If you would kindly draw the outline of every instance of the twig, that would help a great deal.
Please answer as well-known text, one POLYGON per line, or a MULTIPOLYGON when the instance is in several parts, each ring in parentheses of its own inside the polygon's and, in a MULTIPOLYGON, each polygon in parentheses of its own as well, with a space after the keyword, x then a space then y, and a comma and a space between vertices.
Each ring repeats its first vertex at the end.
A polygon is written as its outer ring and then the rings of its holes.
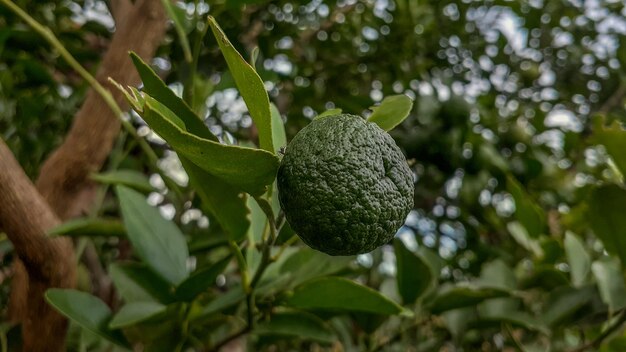
POLYGON ((224 346, 234 340, 246 334, 250 331, 250 329, 247 325, 246 327, 237 332, 232 335, 229 336, 223 340, 219 342, 210 349, 209 348, 209 352, 218 352, 220 348, 224 346))
POLYGON ((140 147, 147 157, 153 170, 159 174, 170 189, 176 193, 179 197, 182 197, 182 192, 176 183, 173 182, 157 165, 158 157, 146 140, 139 136, 136 130, 131 123, 123 118, 123 113, 110 92, 99 83, 96 78, 89 73, 71 54, 63 45, 49 28, 44 26, 39 23, 27 13, 18 6, 9 0, 0 0, 0 2, 6 6, 17 15, 25 22, 36 32, 42 36, 52 47, 58 51, 61 57, 88 83, 120 120, 123 127, 132 137, 136 139, 140 147))
POLYGON ((616 318, 615 322, 611 325, 593 340, 577 348, 570 350, 570 352, 581 352, 586 351, 592 349, 597 349, 602 343, 605 339, 618 330, 622 327, 626 321, 626 310, 622 310, 616 318))
POLYGON ((516 347, 519 351, 524 352, 525 350, 521 342, 515 335, 510 324, 506 323, 508 324, 503 324, 506 331, 508 333, 516 347))
POLYGON ((613 93, 602 105, 597 111, 597 112, 602 114, 606 114, 616 107, 623 103, 622 101, 626 96, 626 84, 621 82, 620 82, 619 86, 613 93))
POLYGON ((247 264, 239 247, 236 242, 231 240, 232 241, 228 241, 229 247, 232 253, 234 254, 238 264, 242 279, 242 285, 244 289, 244 293, 249 291, 249 277, 248 273, 247 264))

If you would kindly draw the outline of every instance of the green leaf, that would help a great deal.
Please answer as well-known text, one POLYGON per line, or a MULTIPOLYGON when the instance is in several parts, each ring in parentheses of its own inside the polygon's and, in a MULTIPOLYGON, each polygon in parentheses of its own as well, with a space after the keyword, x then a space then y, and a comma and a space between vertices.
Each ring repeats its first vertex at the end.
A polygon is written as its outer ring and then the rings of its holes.
POLYGON ((207 267, 197 271, 179 285, 176 289, 176 298, 180 301, 191 301, 197 297, 200 294, 215 284, 216 279, 226 268, 232 259, 231 255, 207 267))
POLYGON ((191 317, 190 320, 202 319, 215 313, 221 312, 242 302, 246 297, 242 287, 239 284, 238 286, 232 287, 225 293, 219 296, 207 304, 202 310, 202 311, 191 317))
POLYGON ((347 279, 336 277, 325 277, 312 280, 305 283, 295 289, 293 295, 287 299, 286 305, 297 308, 304 309, 339 311, 343 311, 366 312, 387 315, 394 315, 403 312, 402 308, 394 302, 385 297, 376 291, 347 279))
POLYGON ((127 231, 127 235, 137 254, 146 264, 158 274, 172 284, 176 285, 185 279, 188 275, 186 264, 188 256, 188 249, 184 236, 173 222, 164 219, 156 208, 148 205, 144 196, 137 192, 122 186, 117 186, 116 190, 120 203, 121 212, 127 231))
POLYGON ((132 170, 127 170, 121 169, 102 173, 90 175, 92 180, 105 184, 116 185, 121 185, 136 189, 136 190, 147 193, 155 190, 150 184, 146 176, 142 173, 132 170))
MULTIPOLYGON (((277 276, 292 275, 288 287, 293 288, 309 280, 334 274, 346 268, 354 260, 354 256, 331 256, 321 252, 312 249, 308 247, 301 247, 294 253, 279 264, 277 276)), ((270 272, 272 268, 267 270, 270 272)))
POLYGON ((168 16, 173 22, 173 24, 178 36, 178 41, 182 47, 185 59, 186 62, 191 63, 193 59, 184 23, 186 19, 185 16, 185 12, 180 9, 174 9, 175 5, 169 0, 162 0, 163 7, 164 7, 168 16))
POLYGON ((545 218, 543 210, 531 199, 529 194, 525 192, 517 180, 510 176, 507 176, 507 189, 511 194, 515 201, 515 216, 520 223, 526 228, 527 232, 531 237, 536 238, 544 232, 545 222, 545 218))
POLYGON ((623 210, 626 206, 626 190, 619 186, 615 185, 606 185, 593 190, 590 197, 587 218, 595 235, 602 241, 607 251, 612 254, 616 255, 620 258, 622 262, 626 262, 626 218, 623 214, 623 210))
POLYGON ((514 326, 521 327, 526 329, 540 332, 546 334, 546 335, 550 333, 550 330, 540 321, 532 316, 528 313, 523 311, 509 311, 499 314, 491 314, 487 316, 480 315, 480 321, 485 321, 496 322, 499 326, 502 323, 508 323, 514 326))
POLYGON ((131 58, 144 84, 143 91, 158 101, 170 110, 176 112, 176 116, 180 118, 186 127, 186 131, 200 137, 214 141, 218 141, 217 137, 212 134, 208 128, 203 122, 201 118, 195 114, 189 106, 169 88, 149 66, 136 54, 131 52, 131 58))
POLYGON ((152 129, 168 142, 171 147, 180 155, 185 157, 205 171, 220 178, 226 182, 247 192, 254 195, 259 195, 265 192, 266 186, 273 182, 279 165, 279 160, 274 154, 261 150, 230 145, 226 145, 191 134, 179 128, 166 117, 171 111, 153 100, 146 100, 142 116, 152 129))
POLYGON ((626 130, 622 129, 622 128, 617 120, 607 127, 603 125, 605 121, 603 117, 598 116, 594 118, 593 125, 593 133, 591 140, 593 143, 602 144, 615 163, 622 175, 626 175, 626 156, 623 152, 626 147, 626 130))
POLYGON ((579 289, 565 286, 556 289, 551 292, 547 302, 543 308, 543 314, 540 320, 550 326, 553 326, 565 321, 577 311, 589 302, 593 297, 595 293, 595 287, 588 285, 579 289))
POLYGON ((427 264, 420 256, 406 248, 400 239, 396 238, 394 241, 394 248, 396 256, 397 276, 397 282, 398 290, 405 304, 413 304, 433 283, 434 279, 431 272, 431 268, 427 264))
POLYGON ((481 286, 499 288, 505 290, 514 290, 516 287, 516 283, 515 274, 511 268, 501 259, 496 259, 483 265, 480 276, 480 282, 481 286))
POLYGON ((516 221, 507 224, 507 228, 509 232, 515 241, 524 248, 533 254, 536 258, 544 258, 544 253, 537 239, 531 237, 526 229, 523 225, 516 221))
POLYGON ((405 95, 392 95, 384 98, 382 102, 377 106, 370 107, 372 113, 367 120, 375 123, 384 130, 388 131, 392 129, 402 122, 409 114, 413 106, 413 100, 405 95))
POLYGON ((464 307, 466 308, 455 309, 447 311, 441 314, 446 327, 455 338, 460 337, 467 330, 469 325, 478 319, 475 307, 464 307))
POLYGON ((97 335, 123 347, 130 347, 122 334, 108 329, 108 324, 111 317, 111 312, 108 306, 98 298, 87 293, 71 289, 48 289, 45 294, 46 301, 62 314, 82 327, 97 335))
POLYGON ((159 303, 147 301, 148 302, 133 302, 125 304, 114 316, 109 323, 109 329, 119 329, 139 323, 152 318, 165 312, 167 307, 159 303))
POLYGON ((241 95, 247 106, 250 114, 258 129, 260 146, 264 150, 274 153, 276 149, 273 139, 272 132, 272 119, 270 109, 269 98, 263 82, 255 70, 237 51, 226 36, 213 17, 209 15, 208 22, 216 39, 241 95))
POLYGON ((124 227, 120 221, 116 219, 94 218, 79 218, 77 219, 69 220, 56 227, 49 230, 47 235, 54 236, 85 236, 92 237, 96 236, 111 237, 118 237, 125 236, 126 232, 124 227))
POLYGON ((166 281, 157 275, 146 266, 142 264, 129 262, 123 263, 118 263, 110 264, 108 272, 115 287, 120 296, 125 302, 148 301, 157 301, 163 303, 169 303, 173 301, 172 288, 166 281))
POLYGON ((179 156, 183 167, 188 175, 190 184, 202 202, 202 209, 214 215, 217 221, 227 234, 229 238, 235 241, 239 241, 243 239, 250 225, 250 221, 248 218, 249 211, 246 205, 246 196, 234 187, 217 177, 205 171, 184 157, 179 156))
POLYGON ((578 237, 568 230, 565 235, 564 244, 565 252, 570 269, 571 279, 574 286, 579 287, 585 283, 591 267, 591 259, 585 248, 584 244, 580 241, 578 237))
POLYGON ((591 270, 596 280, 601 298, 609 307, 610 311, 614 313, 623 308, 626 307, 626 288, 619 260, 613 257, 604 257, 592 263, 591 270))
POLYGON ((267 224, 267 219, 263 211, 253 197, 249 197, 247 201, 247 206, 250 212, 250 225, 246 235, 248 241, 245 254, 246 258, 248 272, 251 277, 253 276, 261 260, 261 254, 257 248, 257 244, 261 242, 262 240, 263 233, 267 224))
POLYGON ((323 112, 315 117, 314 120, 317 119, 330 116, 338 115, 342 113, 342 109, 338 108, 333 108, 335 109, 330 109, 323 112))
POLYGON ((442 289, 431 303, 431 313, 438 314, 450 310, 470 306, 474 306, 487 299, 509 296, 509 292, 500 288, 465 286, 450 286, 442 289))
POLYGON ((283 121, 281 117, 280 113, 277 107, 271 102, 270 107, 272 118, 272 133, 274 141, 275 151, 276 152, 282 147, 287 145, 287 139, 283 121))
MULTIPOLYGON (((515 274, 511 268, 501 259, 497 259, 483 264, 478 282, 481 287, 487 287, 496 288, 510 292, 516 288, 516 281, 515 274)), ((498 319, 516 310, 519 305, 519 301, 515 298, 506 297, 487 299, 476 306, 481 318, 488 317, 498 319)))
MULTIPOLYGON (((222 179, 207 172, 200 167, 189 161, 184 156, 179 155, 181 162, 189 177, 191 185, 202 201, 203 209, 213 215, 232 240, 240 240, 243 236, 249 225, 247 218, 248 211, 245 206, 245 199, 241 197, 237 188, 232 186, 222 179)), ((164 106, 163 112, 167 114, 172 111, 176 111, 175 119, 169 121, 181 121, 185 125, 184 130, 197 136, 218 143, 218 138, 213 135, 202 121, 188 106, 182 99, 175 95, 173 91, 135 54, 131 54, 134 63, 144 83, 144 91, 164 106)))
POLYGON ((255 334, 297 338, 329 344, 334 342, 337 337, 324 321, 312 314, 304 312, 281 312, 271 316, 270 321, 259 324, 254 330, 255 334))

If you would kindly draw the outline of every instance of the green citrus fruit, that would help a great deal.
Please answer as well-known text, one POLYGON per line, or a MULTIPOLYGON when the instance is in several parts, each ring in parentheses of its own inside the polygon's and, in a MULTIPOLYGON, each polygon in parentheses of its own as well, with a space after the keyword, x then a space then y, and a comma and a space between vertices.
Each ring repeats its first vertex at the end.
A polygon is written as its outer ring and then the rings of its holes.
POLYGON ((352 255, 369 252, 391 240, 413 206, 414 187, 412 174, 401 151, 390 136, 377 125, 357 116, 343 114, 316 119, 298 133, 287 147, 279 169, 277 178, 280 203, 290 225, 305 243, 313 248, 331 255, 352 255))

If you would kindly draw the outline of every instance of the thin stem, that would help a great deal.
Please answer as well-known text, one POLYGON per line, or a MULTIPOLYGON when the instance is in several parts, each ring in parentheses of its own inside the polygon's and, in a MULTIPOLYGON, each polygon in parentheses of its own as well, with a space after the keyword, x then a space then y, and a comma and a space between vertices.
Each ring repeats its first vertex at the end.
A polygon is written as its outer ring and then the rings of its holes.
POLYGON ((8 352, 8 338, 7 340, 6 332, 2 331, 4 332, 0 333, 0 339, 1 351, 4 352, 8 352))
POLYGON ((601 345, 605 339, 618 330, 622 327, 626 321, 626 310, 622 310, 616 318, 615 322, 607 328, 599 335, 593 340, 588 343, 581 346, 570 351, 571 352, 581 352, 593 349, 597 349, 601 345))
POLYGON ((284 252, 286 249, 287 248, 298 240, 298 236, 294 235, 293 236, 283 243, 280 248, 278 252, 275 256, 272 257, 272 261, 276 261, 284 252))
POLYGON ((235 241, 228 241, 229 247, 234 255, 237 261, 241 275, 242 285, 244 289, 244 292, 248 293, 250 290, 249 278, 247 264, 241 250, 235 241))
POLYGON ((0 0, 0 2, 7 7, 31 27, 34 31, 42 36, 53 48, 57 50, 62 58, 96 91, 113 112, 119 119, 123 127, 132 137, 136 139, 142 150, 148 158, 150 165, 156 172, 160 174, 164 181, 178 196, 182 198, 182 192, 176 184, 157 167, 158 157, 147 142, 139 136, 136 130, 131 123, 123 118, 122 111, 110 92, 99 83, 96 78, 87 71, 71 54, 63 45, 49 28, 40 24, 27 13, 18 6, 9 0, 0 0))
POLYGON ((220 350, 220 348, 224 346, 234 340, 244 335, 250 331, 249 327, 246 327, 231 335, 218 343, 212 347, 209 351, 210 352, 216 352, 220 350))
POLYGON ((197 68, 199 57, 203 42, 205 36, 209 27, 207 23, 202 22, 198 21, 199 17, 197 11, 197 3, 196 1, 195 22, 196 27, 198 23, 203 23, 203 27, 201 32, 197 33, 195 39, 193 49, 193 54, 192 61, 189 66, 189 72, 186 83, 184 89, 184 94, 185 100, 193 109, 195 97, 194 84, 194 79, 197 72, 197 68))
POLYGON ((254 325, 254 319, 255 301, 253 291, 252 291, 246 296, 247 314, 247 321, 248 327, 249 329, 253 329, 254 325))
POLYGON ((525 350, 521 342, 515 335, 510 324, 509 325, 508 323, 503 326, 513 342, 515 346, 519 351, 524 352, 525 350))

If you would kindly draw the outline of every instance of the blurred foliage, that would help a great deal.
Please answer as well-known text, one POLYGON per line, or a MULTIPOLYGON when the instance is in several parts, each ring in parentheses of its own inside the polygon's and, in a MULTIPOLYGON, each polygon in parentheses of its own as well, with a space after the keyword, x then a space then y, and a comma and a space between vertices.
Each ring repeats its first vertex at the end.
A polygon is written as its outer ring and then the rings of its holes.
MULTIPOLYGON (((626 8, 622 1, 562 1, 540 0, 447 1, 421 0, 203 1, 177 2, 178 32, 172 28, 152 64, 170 87, 184 97, 223 143, 256 144, 259 137, 213 35, 204 35, 206 14, 214 15, 240 54, 250 57, 283 118, 288 141, 317 114, 337 107, 348 113, 369 114, 368 108, 390 95, 404 94, 416 100, 409 118, 390 132, 409 159, 416 179, 415 208, 398 234, 398 242, 357 258, 329 258, 293 242, 288 226, 281 231, 278 243, 288 243, 278 262, 270 266, 258 289, 259 324, 247 340, 253 350, 315 350, 321 346, 347 350, 431 351, 480 350, 566 351, 577 350, 624 351, 624 259, 626 251, 623 218, 626 133, 623 129, 626 64, 626 8), (345 311, 314 306, 301 289, 332 276, 349 277, 383 294, 412 313, 388 317, 359 307, 345 311), (193 49, 200 48, 197 68, 185 60, 181 29, 193 49)), ((35 177, 42 161, 60 142, 84 96, 86 86, 34 32, 0 6, 0 132, 30 176, 35 177)), ((127 308, 145 319, 124 329, 127 338, 151 346, 171 346, 182 340, 185 347, 211 346, 245 326, 245 298, 234 260, 192 303, 174 302, 163 296, 158 279, 149 280, 146 265, 129 262, 128 238, 95 236, 77 241, 94 243, 117 288, 119 297, 112 304, 115 311, 141 296, 159 303, 127 308)), ((155 191, 147 192, 148 202, 177 224, 187 239, 192 267, 209 271, 230 253, 226 234, 211 214, 200 212, 200 201, 187 186, 188 178, 177 159, 138 117, 134 123, 162 155, 160 166, 186 189, 187 199, 174 199, 157 175, 146 175, 155 191)), ((93 73, 114 27, 104 1, 62 1, 15 1, 43 24, 48 25, 75 57, 93 73)), ((145 172, 143 156, 122 136, 113 155, 127 155, 118 167, 145 172)), ((102 339, 73 325, 69 341, 72 350, 104 348, 102 339)), ((102 216, 120 217, 115 193, 110 192, 96 212, 102 216)), ((265 224, 262 212, 251 207, 250 243, 265 224)), ((10 261, 10 246, 5 239, 0 248, 5 269, 10 261)), ((251 268, 261 259, 252 247, 245 256, 251 268)), ((327 284, 343 292, 354 288, 340 279, 327 284)), ((2 280, 2 303, 6 302, 8 280, 2 280)), ((85 291, 93 289, 87 276, 80 288, 85 291)))

